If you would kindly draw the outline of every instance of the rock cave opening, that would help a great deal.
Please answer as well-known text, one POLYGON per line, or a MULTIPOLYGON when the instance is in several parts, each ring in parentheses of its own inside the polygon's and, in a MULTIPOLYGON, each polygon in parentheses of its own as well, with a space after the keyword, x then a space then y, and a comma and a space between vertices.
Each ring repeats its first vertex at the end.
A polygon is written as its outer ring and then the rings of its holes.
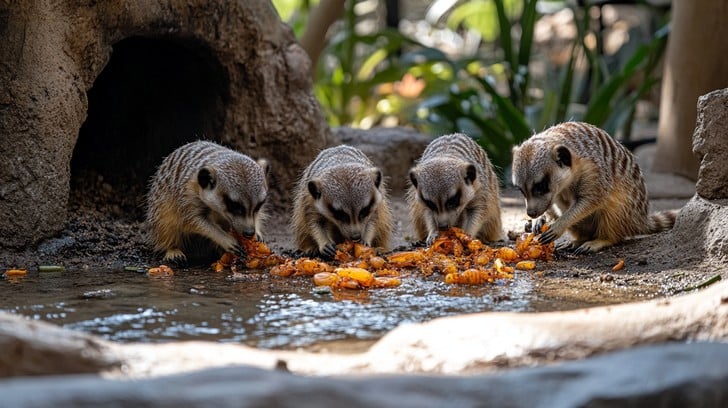
POLYGON ((117 210, 138 217, 148 181, 163 158, 176 148, 187 142, 202 139, 220 141, 224 126, 226 108, 230 98, 228 75, 212 51, 205 45, 191 40, 141 37, 129 37, 115 44, 109 61, 88 92, 88 108, 87 117, 80 130, 71 163, 71 181, 70 208, 72 212, 78 204, 92 196, 97 208, 110 200, 117 210))

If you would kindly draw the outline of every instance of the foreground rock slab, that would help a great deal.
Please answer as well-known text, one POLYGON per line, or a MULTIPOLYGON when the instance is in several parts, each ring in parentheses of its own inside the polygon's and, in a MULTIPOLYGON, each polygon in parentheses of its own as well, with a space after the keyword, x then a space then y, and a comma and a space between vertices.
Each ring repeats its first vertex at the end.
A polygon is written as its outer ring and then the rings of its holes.
POLYGON ((9 351, 0 360, 0 373, 6 376, 98 372, 118 378, 142 378, 230 365, 244 364, 270 369, 281 366, 295 373, 310 375, 389 374, 415 373, 422 374, 479 374, 507 367, 527 366, 583 358, 638 346, 678 341, 728 341, 728 281, 698 292, 673 298, 564 312, 540 313, 485 313, 442 318, 420 324, 403 325, 393 330, 364 353, 346 355, 289 351, 261 350, 239 345, 207 342, 182 342, 158 344, 122 344, 107 342, 94 337, 60 329, 47 323, 29 321, 15 315, 0 315, 0 346, 9 351), (81 365, 69 363, 77 360, 85 363, 81 365))
POLYGON ((246 366, 220 368, 181 375, 166 376, 142 381, 105 380, 95 376, 73 376, 36 379, 16 379, 0 381, 0 390, 4 407, 138 407, 142 406, 233 407, 273 406, 280 407, 364 406, 433 407, 456 406, 561 407, 601 406, 670 406, 715 407, 728 405, 728 344, 698 343, 644 347, 580 361, 553 366, 512 370, 488 375, 441 377, 419 375, 347 377, 335 378, 305 377, 246 366))

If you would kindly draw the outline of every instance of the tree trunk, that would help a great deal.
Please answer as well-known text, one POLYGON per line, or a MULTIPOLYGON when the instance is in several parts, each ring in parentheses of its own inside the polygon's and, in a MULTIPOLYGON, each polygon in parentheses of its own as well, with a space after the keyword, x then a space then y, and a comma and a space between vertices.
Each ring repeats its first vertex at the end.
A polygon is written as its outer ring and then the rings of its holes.
POLYGON ((653 165, 653 171, 675 173, 696 180, 700 159, 693 154, 692 141, 697 115, 697 101, 698 97, 711 91, 728 87, 728 41, 728 26, 725 22, 728 17, 728 2, 711 0, 674 0, 672 4, 672 28, 667 51, 662 88, 656 159, 653 165))

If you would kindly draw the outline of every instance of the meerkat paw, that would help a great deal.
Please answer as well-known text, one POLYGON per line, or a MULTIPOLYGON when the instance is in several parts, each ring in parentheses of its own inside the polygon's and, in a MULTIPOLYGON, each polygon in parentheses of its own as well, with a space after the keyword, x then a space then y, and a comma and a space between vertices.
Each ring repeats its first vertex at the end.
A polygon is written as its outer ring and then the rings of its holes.
POLYGON ((547 224, 547 220, 545 216, 543 216, 538 218, 533 222, 532 226, 531 231, 525 231, 528 232, 532 232, 536 234, 539 234, 543 226, 547 224))
POLYGON ((580 246, 582 242, 570 241, 563 241, 565 242, 560 242, 555 245, 555 250, 560 251, 571 251, 575 249, 580 246))
MULTIPOLYGON (((538 237, 538 242, 541 244, 547 244, 553 242, 563 234, 563 232, 553 224, 550 224, 548 230, 542 233, 538 237)), ((540 228, 536 231, 540 231, 540 228)))
POLYGON ((428 235, 425 241, 427 247, 432 246, 435 241, 439 235, 439 232, 436 231, 429 234, 428 235))
POLYGON ((333 259, 336 254, 336 247, 333 243, 329 242, 319 249, 319 253, 321 257, 328 259, 333 259))
POLYGON ((163 263, 178 267, 186 267, 188 263, 186 256, 180 249, 170 249, 172 250, 167 250, 163 259, 163 263))
POLYGON ((255 237, 258 242, 265 242, 265 241, 262 235, 258 233, 257 234, 256 232, 255 237))
POLYGON ((223 245, 220 245, 225 252, 230 253, 242 258, 245 258, 247 255, 240 242, 230 236, 230 239, 226 241, 223 245))
POLYGON ((600 250, 613 245, 613 243, 609 241, 605 240, 594 240, 585 242, 575 249, 574 252, 576 255, 590 253, 601 251, 600 250))

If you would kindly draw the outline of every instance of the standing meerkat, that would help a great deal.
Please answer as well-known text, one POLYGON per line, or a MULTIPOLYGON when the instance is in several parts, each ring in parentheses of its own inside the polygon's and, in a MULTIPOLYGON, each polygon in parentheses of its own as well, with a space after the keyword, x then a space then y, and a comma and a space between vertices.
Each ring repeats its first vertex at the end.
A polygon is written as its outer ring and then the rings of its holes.
POLYGON ((576 249, 575 253, 595 252, 620 242, 629 237, 658 232, 672 228, 675 221, 676 211, 665 211, 648 215, 648 202, 642 173, 631 152, 604 131, 590 124, 578 122, 567 122, 552 127, 532 137, 513 149, 513 162, 512 181, 525 196, 528 217, 537 218, 546 212, 547 217, 540 217, 536 224, 540 226, 547 222, 550 228, 539 237, 541 243, 552 242, 568 230, 576 239, 567 246, 576 249))
POLYGON ((292 227, 298 248, 307 254, 333 257, 336 252, 335 244, 348 240, 357 241, 369 246, 387 248, 392 230, 392 221, 385 183, 381 171, 359 149, 345 145, 324 149, 303 172, 295 188, 292 219, 292 227))
POLYGON ((147 199, 147 220, 150 240, 156 250, 164 253, 164 261, 184 265, 187 261, 184 249, 190 245, 190 237, 199 236, 208 239, 224 251, 244 256, 243 248, 230 232, 235 232, 249 238, 256 236, 261 239, 261 229, 265 214, 262 207, 267 197, 268 190, 266 180, 268 165, 265 160, 256 161, 241 153, 208 141, 196 141, 180 147, 164 159, 152 179, 147 199))
POLYGON ((502 229, 498 179, 484 150, 472 139, 466 135, 457 133, 436 138, 428 145, 418 163, 408 172, 411 183, 407 196, 415 229, 416 238, 420 241, 425 240, 428 246, 433 243, 439 231, 454 227, 462 228, 468 235, 484 241, 496 241, 505 239, 502 229))

